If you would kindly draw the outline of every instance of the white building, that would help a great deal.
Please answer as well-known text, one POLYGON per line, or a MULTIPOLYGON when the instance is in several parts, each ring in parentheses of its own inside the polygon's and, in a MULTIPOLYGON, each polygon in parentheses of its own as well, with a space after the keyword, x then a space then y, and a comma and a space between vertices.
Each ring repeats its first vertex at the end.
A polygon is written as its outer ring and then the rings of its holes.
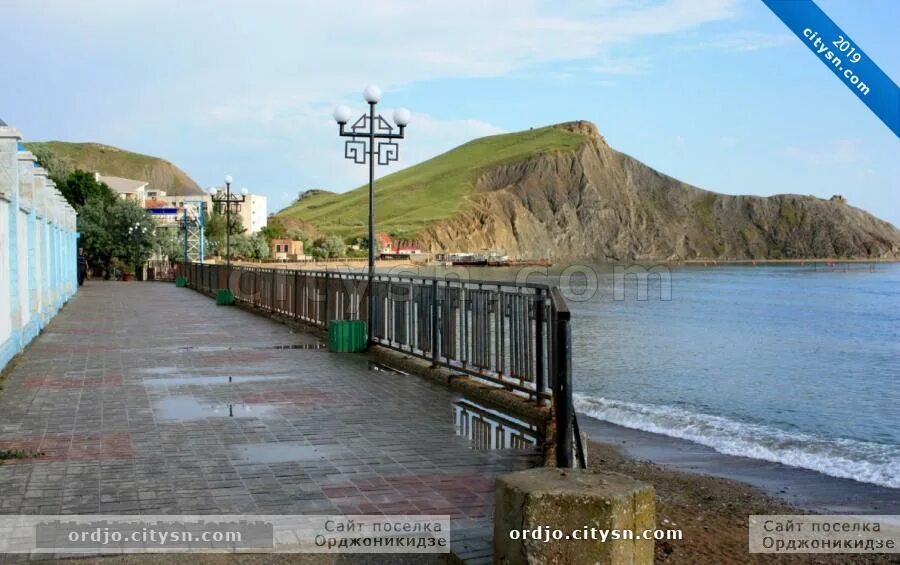
MULTIPOLYGON (((236 203, 232 209, 233 213, 237 211, 241 218, 243 227, 248 235, 252 235, 257 233, 262 229, 267 226, 267 196, 248 193, 243 202, 236 203)), ((207 192, 215 190, 217 194, 216 198, 224 199, 225 189, 222 187, 211 187, 207 192)), ((240 199, 241 191, 232 189, 232 198, 240 199)), ((207 196, 207 201, 208 205, 213 206, 211 199, 207 196)))
POLYGON ((105 183, 115 193, 124 199, 133 200, 142 205, 144 201, 148 196, 147 192, 149 183, 145 181, 105 175, 95 172, 94 177, 97 182, 105 183))
POLYGON ((267 197, 263 195, 253 194, 248 194, 244 203, 240 204, 240 212, 242 219, 243 226, 247 229, 247 234, 256 234, 267 225, 267 197))

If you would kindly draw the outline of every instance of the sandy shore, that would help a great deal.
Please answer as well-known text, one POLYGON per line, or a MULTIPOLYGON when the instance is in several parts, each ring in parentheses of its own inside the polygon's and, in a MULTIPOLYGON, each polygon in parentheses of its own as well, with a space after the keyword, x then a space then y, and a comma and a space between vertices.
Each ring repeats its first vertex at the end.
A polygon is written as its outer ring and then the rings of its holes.
POLYGON ((758 555, 748 553, 748 516, 752 514, 853 513, 864 514, 900 514, 900 489, 891 489, 826 476, 822 474, 744 458, 721 455, 705 447, 675 439, 619 427, 579 415, 580 428, 592 439, 588 445, 589 464, 593 468, 622 473, 653 484, 657 494, 657 527, 682 528, 684 540, 658 543, 656 561, 663 564, 776 563, 844 564, 867 563, 900 563, 900 555, 758 555))
MULTIPOLYGON (((294 270, 306 270, 321 271, 328 270, 367 271, 367 259, 361 258, 359 259, 347 259, 313 262, 264 262, 234 261, 232 265, 259 268, 268 268, 294 270)), ((376 260, 376 270, 383 271, 398 267, 422 267, 408 260, 376 260)))

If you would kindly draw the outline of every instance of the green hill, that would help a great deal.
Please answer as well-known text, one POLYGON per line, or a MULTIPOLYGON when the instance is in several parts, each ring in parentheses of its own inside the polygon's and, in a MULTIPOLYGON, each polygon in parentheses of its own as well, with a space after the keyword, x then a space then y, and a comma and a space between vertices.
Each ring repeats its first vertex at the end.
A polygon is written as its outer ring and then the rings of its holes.
MULTIPOLYGON (((770 197, 725 195, 697 188, 661 173, 609 146, 593 124, 582 121, 475 140, 420 164, 384 177, 376 183, 376 230, 421 242, 430 252, 504 250, 510 257, 602 260, 765 259, 846 257, 900 259, 900 232, 894 226, 852 206, 839 196, 826 199, 806 195, 780 194, 770 197)), ((367 186, 345 193, 311 192, 278 214, 286 220, 309 223, 321 232, 349 236, 365 235, 367 218, 367 186)))
MULTIPOLYGON (((515 133, 491 136, 474 140, 422 163, 386 176, 376 181, 376 219, 379 231, 410 235, 439 220, 450 217, 467 207, 479 174, 499 165, 552 152, 576 149, 589 139, 583 135, 552 126, 515 133)), ((363 236, 367 231, 368 205, 368 184, 349 192, 338 194, 325 191, 316 191, 277 213, 282 217, 297 218, 313 224, 321 231, 345 236, 363 236)))
POLYGON ((79 143, 56 141, 26 143, 27 148, 34 153, 43 164, 51 169, 51 174, 55 173, 54 168, 69 169, 80 169, 107 175, 147 181, 152 188, 165 191, 169 195, 200 195, 203 191, 194 180, 173 164, 162 159, 96 143, 79 143))

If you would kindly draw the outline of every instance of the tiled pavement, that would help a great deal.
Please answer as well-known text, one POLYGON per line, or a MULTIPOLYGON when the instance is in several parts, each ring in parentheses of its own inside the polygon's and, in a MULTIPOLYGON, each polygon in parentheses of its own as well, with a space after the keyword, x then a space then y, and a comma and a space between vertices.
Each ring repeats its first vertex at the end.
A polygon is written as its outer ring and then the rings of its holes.
POLYGON ((89 281, 50 324, 9 373, 0 394, 0 449, 32 449, 44 453, 37 459, 10 461, 0 467, 0 514, 107 513, 249 513, 272 514, 382 513, 450 514, 453 518, 452 548, 459 557, 475 561, 490 560, 494 480, 497 474, 536 465, 535 455, 520 451, 477 451, 454 433, 452 404, 457 394, 417 377, 370 370, 364 355, 332 354, 318 347, 318 339, 238 308, 216 307, 212 300, 193 291, 161 283, 125 283, 89 281))

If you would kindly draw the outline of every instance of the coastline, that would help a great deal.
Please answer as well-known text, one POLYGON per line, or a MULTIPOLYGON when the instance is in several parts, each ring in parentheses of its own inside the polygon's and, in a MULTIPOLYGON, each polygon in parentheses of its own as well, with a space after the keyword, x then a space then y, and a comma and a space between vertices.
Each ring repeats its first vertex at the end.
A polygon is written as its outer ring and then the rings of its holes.
POLYGON ((750 514, 900 514, 900 490, 828 476, 818 472, 754 459, 721 454, 708 447, 685 440, 619 426, 578 413, 580 429, 588 438, 588 459, 590 468, 621 473, 652 484, 657 492, 657 527, 683 529, 683 541, 657 543, 656 559, 658 563, 689 564, 704 562, 759 563, 893 563, 896 555, 815 554, 795 555, 759 555, 747 553, 747 521, 750 514))
POLYGON ((900 262, 900 258, 863 258, 802 258, 780 259, 688 259, 681 260, 667 261, 665 262, 675 265, 756 265, 763 266, 767 265, 790 264, 795 264, 804 265, 808 263, 821 264, 833 264, 856 263, 862 264, 877 263, 895 263, 900 262))

